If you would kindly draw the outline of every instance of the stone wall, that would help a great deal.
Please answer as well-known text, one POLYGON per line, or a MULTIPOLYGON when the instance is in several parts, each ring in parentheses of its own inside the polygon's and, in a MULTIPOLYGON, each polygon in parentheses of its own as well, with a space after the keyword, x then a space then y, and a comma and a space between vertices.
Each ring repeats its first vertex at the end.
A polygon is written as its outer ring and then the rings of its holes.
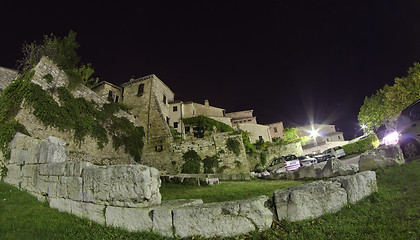
POLYGON ((325 181, 320 181, 275 191, 273 205, 267 196, 260 196, 255 198, 237 201, 203 204, 202 200, 178 200, 162 202, 159 191, 160 183, 158 170, 140 165, 97 166, 84 162, 68 162, 68 151, 64 140, 54 137, 41 140, 18 133, 10 144, 12 158, 8 161, 4 159, 8 172, 3 181, 25 190, 34 195, 41 201, 47 201, 50 207, 86 218, 106 226, 120 227, 129 231, 153 231, 169 237, 188 237, 199 235, 206 237, 218 236, 225 237, 256 231, 262 231, 270 228, 274 219, 286 219, 293 221, 317 217, 326 213, 338 211, 348 203, 354 203, 377 190, 375 173, 370 171, 359 173, 355 175, 335 178, 325 181))
MULTIPOLYGON (((33 136, 40 138, 45 138, 49 136, 55 136, 63 139, 68 143, 67 147, 70 151, 70 156, 72 160, 74 155, 84 155, 84 160, 94 163, 111 163, 115 164, 122 163, 126 164, 130 163, 134 164, 135 163, 131 156, 123 151, 123 147, 116 151, 112 145, 112 138, 108 135, 109 143, 104 145, 104 148, 98 149, 97 141, 89 136, 85 137, 84 141, 80 144, 74 141, 74 131, 60 131, 59 129, 45 125, 32 114, 33 109, 25 107, 22 107, 15 119, 25 126, 29 133, 33 136)), ((67 86, 68 82, 68 78, 65 73, 44 56, 34 69, 35 73, 31 81, 34 83, 39 85, 45 90, 57 87, 67 86), (49 73, 54 77, 50 83, 43 77, 49 73)), ((101 105, 109 102, 104 99, 85 86, 79 85, 72 93, 74 97, 82 97, 89 101, 93 101, 98 104, 101 105)), ((125 117, 134 123, 135 121, 133 116, 123 111, 119 111, 116 116, 121 117, 125 117)), ((53 98, 58 101, 58 94, 52 94, 53 98)))
POLYGON ((14 70, 2 67, 0 67, 0 90, 5 89, 8 84, 14 80, 18 76, 18 72, 14 70))

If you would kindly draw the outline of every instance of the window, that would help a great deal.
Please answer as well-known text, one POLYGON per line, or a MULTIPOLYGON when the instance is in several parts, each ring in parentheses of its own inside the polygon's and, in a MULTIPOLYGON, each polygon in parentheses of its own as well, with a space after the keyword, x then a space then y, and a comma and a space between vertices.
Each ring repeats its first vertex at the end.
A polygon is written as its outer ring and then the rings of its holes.
POLYGON ((259 136, 259 140, 262 141, 263 139, 263 137, 261 136, 259 136))
POLYGON ((158 152, 162 152, 163 150, 163 146, 161 145, 157 145, 159 146, 155 146, 155 151, 158 152))
POLYGON ((178 128, 178 122, 174 122, 174 128, 178 128))
POLYGON ((166 101, 166 97, 167 96, 163 95, 163 103, 166 104, 167 102, 166 101))
POLYGON ((185 126, 185 132, 188 133, 190 132, 190 126, 185 126))
POLYGON ((169 119, 170 121, 169 117, 166 117, 166 121, 168 125, 169 123, 169 119))
POLYGON ((277 133, 278 132, 277 127, 274 127, 274 132, 277 133))
POLYGON ((341 139, 339 135, 338 138, 339 139, 341 139))
POLYGON ((177 106, 173 106, 173 112, 177 112, 177 106))
POLYGON ((113 102, 118 102, 118 95, 117 95, 110 90, 108 96, 108 101, 113 102))
POLYGON ((137 95, 139 96, 143 94, 144 92, 144 84, 140 84, 138 87, 138 94, 137 95))

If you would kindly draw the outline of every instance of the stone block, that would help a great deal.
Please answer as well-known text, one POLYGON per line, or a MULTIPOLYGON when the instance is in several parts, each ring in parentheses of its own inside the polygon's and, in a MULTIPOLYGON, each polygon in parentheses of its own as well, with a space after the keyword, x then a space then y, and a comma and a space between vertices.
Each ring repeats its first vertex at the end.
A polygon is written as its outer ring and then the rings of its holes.
POLYGON ((70 177, 68 178, 67 179, 67 186, 68 198, 72 200, 79 201, 83 201, 84 198, 83 193, 83 181, 82 177, 70 177))
POLYGON ((83 187, 84 201, 96 203, 106 203, 113 206, 119 206, 142 207, 157 205, 161 203, 161 196, 159 191, 160 183, 159 173, 157 169, 141 165, 114 165, 110 166, 91 166, 84 168, 82 175, 83 177, 83 187))
POLYGON ((299 177, 299 179, 306 178, 313 178, 313 179, 317 178, 317 175, 315 170, 314 165, 309 165, 311 166, 304 166, 300 167, 298 171, 299 177))
POLYGON ((53 143, 47 140, 45 140, 40 144, 39 155, 39 163, 50 163, 63 162, 67 161, 69 155, 69 151, 64 147, 53 143))
POLYGON ((66 163, 62 162, 56 162, 52 163, 40 164, 39 170, 39 174, 45 176, 64 176, 66 172, 66 163))
POLYGON ((403 164, 404 164, 404 160, 402 152, 398 145, 384 145, 374 149, 365 151, 364 153, 360 155, 359 164, 359 170, 362 171, 379 169, 387 167, 397 166, 403 164))
POLYGON ((330 179, 331 181, 335 181, 340 182, 342 187, 346 190, 348 202, 353 203, 353 204, 372 193, 377 191, 376 173, 372 171, 366 171, 364 172, 358 173, 354 175, 342 176, 330 179))
POLYGON ((81 177, 83 169, 89 166, 90 166, 94 165, 88 162, 66 162, 66 169, 65 176, 68 176, 73 177, 71 176, 77 177, 81 177))
POLYGON ((282 190, 278 190, 274 192, 274 200, 278 219, 287 219, 291 221, 296 221, 305 219, 318 217, 326 213, 339 211, 347 202, 347 192, 342 188, 340 183, 328 181, 318 181, 312 183, 296 186, 282 190))
POLYGON ((339 176, 342 176, 353 175, 358 172, 359 169, 358 164, 347 164, 349 165, 344 165, 340 166, 338 170, 339 176))
POLYGON ((59 212, 64 212, 71 213, 71 200, 67 199, 60 198, 56 198, 48 197, 49 207, 52 208, 58 209, 59 212))
POLYGON ((24 164, 26 165, 22 166, 22 176, 26 177, 30 177, 32 178, 39 174, 39 165, 28 164, 24 164))
POLYGON ((10 164, 6 165, 7 170, 8 168, 7 175, 2 179, 7 183, 15 186, 19 186, 19 182, 20 183, 23 181, 22 176, 22 172, 20 166, 15 164, 10 164))
POLYGON ((270 228, 273 220, 273 214, 268 205, 268 199, 265 195, 257 198, 233 202, 214 203, 191 207, 187 207, 173 210, 173 221, 176 237, 186 237, 196 235, 200 235, 205 237, 220 236, 226 237, 246 233, 255 230, 264 230, 270 228))
POLYGON ((125 229, 129 231, 151 231, 153 226, 152 221, 151 215, 152 209, 148 208, 132 208, 118 207, 108 206, 105 211, 106 226, 119 227, 125 229))
POLYGON ((100 224, 105 225, 106 222, 104 212, 105 206, 103 205, 98 205, 90 203, 75 201, 69 200, 70 202, 71 209, 71 213, 77 216, 82 218, 86 218, 92 221, 96 222, 100 224))

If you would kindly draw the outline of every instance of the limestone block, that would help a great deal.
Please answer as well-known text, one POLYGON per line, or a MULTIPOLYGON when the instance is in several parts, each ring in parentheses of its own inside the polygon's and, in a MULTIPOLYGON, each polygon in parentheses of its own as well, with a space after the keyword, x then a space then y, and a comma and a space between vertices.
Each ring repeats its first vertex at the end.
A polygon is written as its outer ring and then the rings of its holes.
POLYGON ((309 165, 311 166, 304 166, 300 167, 298 171, 299 177, 299 179, 306 178, 317 178, 317 174, 315 170, 314 165, 309 165))
POLYGON ((71 200, 67 199, 59 198, 54 198, 48 197, 49 207, 52 208, 58 209, 59 212, 64 212, 71 213, 71 200))
POLYGON ((103 205, 99 205, 90 203, 75 201, 69 200, 70 202, 71 209, 71 213, 77 216, 82 218, 86 218, 103 225, 105 225, 105 217, 104 212, 105 206, 103 205))
POLYGON ((39 163, 46 163, 63 162, 67 161, 69 155, 69 151, 64 147, 53 143, 47 140, 44 140, 40 145, 39 163))
POLYGON ((22 172, 20 166, 15 164, 10 164, 6 165, 7 170, 8 168, 7 175, 2 179, 7 183, 15 186, 19 186, 19 182, 20 183, 23 181, 22 176, 22 172))
POLYGON ((69 177, 67 180, 67 190, 69 199, 71 199, 77 201, 83 201, 83 181, 82 177, 69 177))
POLYGON ((152 226, 153 226, 151 217, 150 212, 151 214, 152 209, 146 208, 132 208, 118 207, 108 206, 105 211, 106 225, 114 227, 120 227, 125 229, 129 231, 148 231, 152 230, 152 226))
POLYGON ((353 175, 358 172, 359 169, 358 164, 347 164, 349 165, 344 165, 340 166, 338 170, 339 176, 342 176, 353 175))
POLYGON ((342 188, 340 183, 327 181, 318 181, 312 183, 296 186, 282 190, 278 190, 274 192, 274 200, 277 213, 278 219, 287 219, 291 221, 296 221, 311 218, 315 218, 329 212, 335 212, 341 209, 347 202, 347 192, 342 188))
POLYGON ((372 170, 404 164, 404 160, 402 152, 398 145, 384 145, 375 149, 369 150, 360 155, 359 164, 359 170, 361 171, 372 170))
POLYGON ((65 176, 70 176, 81 177, 82 171, 85 167, 86 167, 94 165, 88 162, 66 162, 66 171, 65 176))
POLYGON ((66 171, 66 163, 64 162, 56 162, 52 163, 40 164, 39 170, 39 174, 45 176, 64 176, 64 175, 66 171))
POLYGON ((151 217, 152 215, 152 223, 153 227, 152 230, 159 233, 164 236, 173 237, 173 231, 172 210, 190 206, 195 206, 203 204, 203 201, 200 199, 192 199, 188 200, 180 199, 178 200, 163 201, 160 206, 152 207, 151 217))
POLYGON ((57 185, 57 197, 60 198, 68 198, 68 189, 67 187, 70 181, 69 180, 70 177, 60 176, 59 179, 59 181, 57 185))
POLYGON ((329 158, 331 159, 327 160, 322 170, 322 177, 327 178, 334 177, 339 175, 339 169, 343 164, 341 161, 335 158, 329 158))
POLYGON ((56 197, 57 197, 57 190, 59 181, 57 176, 50 176, 48 177, 47 188, 48 186, 47 196, 56 197))
POLYGON ((331 181, 335 181, 340 182, 342 187, 346 190, 348 202, 354 203, 371 194, 372 193, 377 191, 376 173, 372 171, 364 171, 366 172, 361 172, 354 175, 342 176, 330 179, 331 181))
POLYGON ((63 147, 67 145, 66 141, 60 138, 52 136, 50 136, 46 138, 46 140, 54 144, 59 146, 63 146, 63 147))
POLYGON ((24 177, 28 177, 32 178, 39 174, 39 165, 30 164, 26 164, 22 166, 22 176, 24 177))
POLYGON ((83 181, 83 187, 84 201, 96 203, 107 203, 113 206, 120 206, 143 207, 160 204, 161 200, 161 196, 159 191, 160 183, 159 173, 157 169, 141 165, 114 165, 110 166, 89 166, 85 168, 82 173, 83 181))
POLYGON ((264 230, 270 228, 273 218, 273 214, 268 206, 268 199, 265 195, 257 198, 233 202, 229 202, 205 204, 200 206, 182 208, 173 210, 173 221, 176 237, 186 237, 196 235, 201 235, 205 237, 218 236, 231 236, 246 233, 255 230, 264 230))

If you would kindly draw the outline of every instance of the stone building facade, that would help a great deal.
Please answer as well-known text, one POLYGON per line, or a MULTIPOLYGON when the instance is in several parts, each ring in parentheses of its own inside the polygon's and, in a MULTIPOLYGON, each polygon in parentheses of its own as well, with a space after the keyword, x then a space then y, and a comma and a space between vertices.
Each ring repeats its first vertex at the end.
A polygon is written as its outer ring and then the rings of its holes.
POLYGON ((246 123, 250 123, 257 124, 257 121, 255 116, 253 116, 253 110, 245 110, 243 111, 242 111, 226 113, 226 116, 231 118, 232 125, 235 126, 238 124, 246 123))
POLYGON ((122 92, 122 88, 111 83, 105 81, 101 81, 101 82, 97 84, 92 87, 92 90, 105 99, 106 99, 111 102, 122 102, 123 93, 122 92))
POLYGON ((317 135, 315 139, 311 137, 308 142, 306 142, 304 146, 302 146, 304 150, 304 154, 315 152, 321 152, 329 148, 345 145, 349 142, 344 139, 342 132, 336 132, 335 125, 325 124, 315 124, 299 127, 298 128, 298 135, 301 137, 306 136, 310 137, 312 131, 316 131, 317 135))
POLYGON ((205 100, 204 104, 197 103, 193 102, 189 102, 175 101, 170 103, 170 120, 169 125, 179 132, 184 137, 186 133, 190 133, 191 129, 183 125, 182 119, 194 117, 202 115, 213 119, 231 126, 231 119, 225 116, 225 109, 220 108, 216 107, 210 105, 208 100, 205 100))
POLYGON ((283 122, 276 122, 278 123, 274 123, 268 124, 271 137, 274 138, 284 138, 284 134, 283 131, 284 129, 283 122))

